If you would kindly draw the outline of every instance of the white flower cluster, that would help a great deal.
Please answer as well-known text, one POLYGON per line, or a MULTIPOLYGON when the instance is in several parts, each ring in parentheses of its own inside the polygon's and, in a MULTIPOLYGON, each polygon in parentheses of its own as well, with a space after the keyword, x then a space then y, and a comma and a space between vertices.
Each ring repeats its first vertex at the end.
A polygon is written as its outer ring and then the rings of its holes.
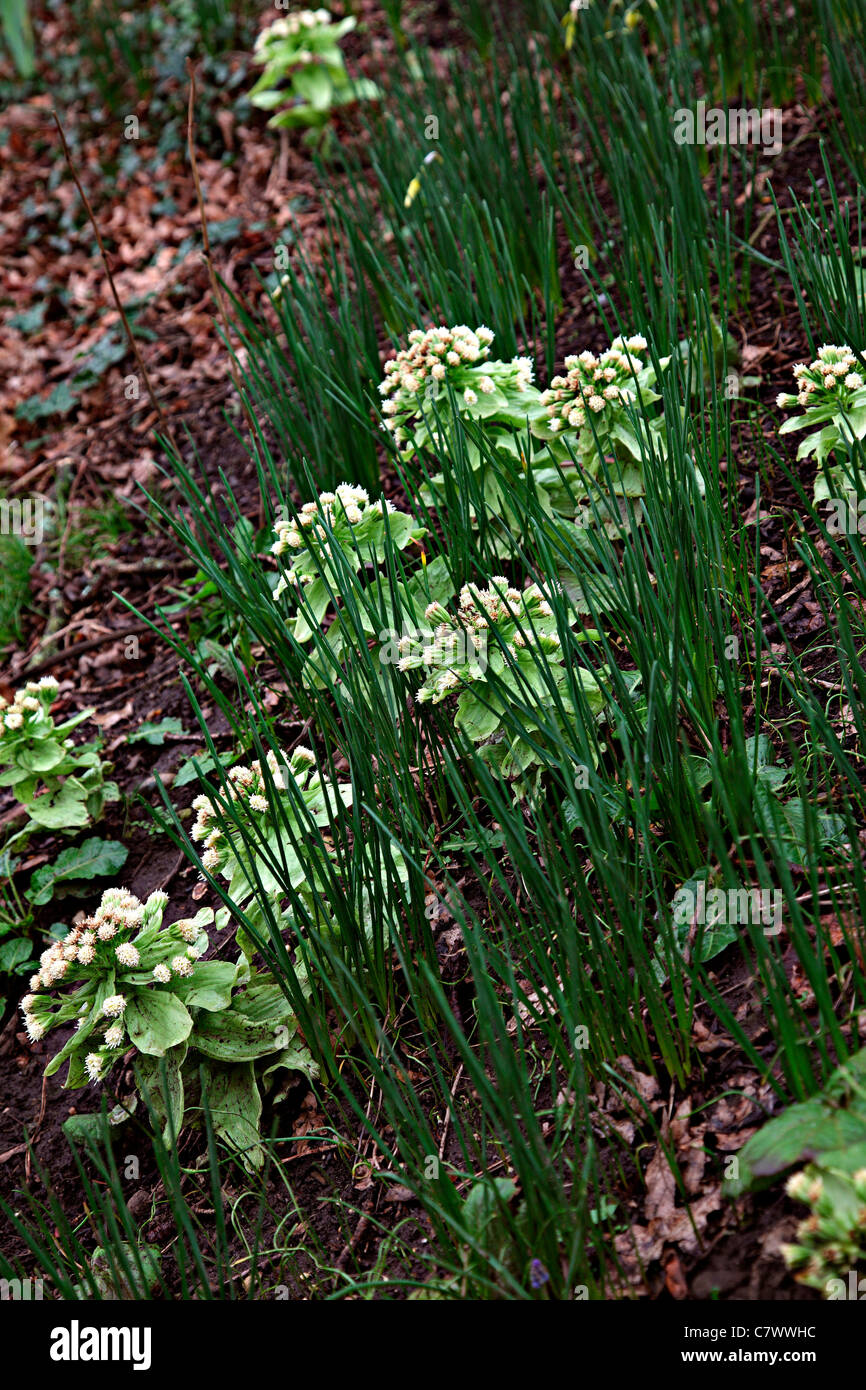
POLYGON ((332 22, 331 12, 323 8, 315 10, 304 9, 278 19, 258 35, 255 44, 255 51, 260 51, 268 43, 277 38, 294 37, 303 31, 327 25, 332 22))
MULTIPOLYGON (((211 871, 220 868, 227 837, 219 826, 213 823, 218 810, 209 797, 200 794, 191 804, 198 815, 190 833, 193 840, 204 843, 202 866, 211 871)), ((237 764, 228 771, 227 778, 229 799, 258 814, 268 814, 267 786, 260 761, 256 760, 248 768, 237 764)), ((294 750, 287 765, 294 779, 302 783, 315 765, 315 756, 311 749, 301 746, 294 750)), ((269 750, 265 760, 276 791, 286 790, 286 764, 281 764, 274 750, 269 750)))
POLYGON ((533 585, 522 592, 510 586, 504 576, 494 576, 488 589, 464 584, 460 594, 458 615, 452 615, 439 603, 429 605, 425 613, 427 620, 438 624, 429 639, 419 644, 406 635, 397 642, 400 655, 397 668, 404 671, 421 666, 430 668, 436 673, 418 692, 418 702, 438 702, 450 691, 482 677, 486 668, 487 630, 492 626, 497 628, 505 648, 515 660, 519 649, 527 647, 527 638, 521 627, 548 653, 556 651, 561 645, 556 635, 536 631, 539 620, 553 617, 551 606, 537 585, 533 585))
POLYGON ((466 406, 475 406, 480 396, 492 394, 497 388, 522 392, 532 384, 533 364, 528 357, 515 358, 511 363, 487 362, 494 335, 489 328, 482 326, 473 331, 463 324, 451 328, 440 326, 425 331, 413 330, 408 336, 408 346, 386 362, 384 368, 385 375, 378 389, 384 398, 383 409, 385 427, 392 432, 397 443, 404 443, 409 437, 411 422, 420 415, 422 398, 433 398, 449 384, 466 406))
POLYGON ((627 338, 619 337, 613 340, 609 349, 597 356, 588 350, 565 358, 566 376, 553 376, 549 389, 542 393, 541 400, 549 418, 549 429, 554 432, 567 428, 579 428, 586 423, 588 409, 598 415, 610 406, 631 402, 636 396, 634 374, 642 370, 645 364, 637 354, 646 351, 647 343, 643 335, 633 335, 627 338))
POLYGON ((415 329, 408 334, 408 347, 384 364, 385 378, 379 386, 380 395, 389 396, 401 390, 412 396, 421 391, 426 380, 440 381, 445 379, 448 367, 472 366, 487 358, 494 336, 491 330, 483 326, 473 331, 463 324, 452 328, 441 326, 424 331, 415 329))
MULTIPOLYGON (((30 1041, 38 1041, 58 1023, 69 1018, 69 1008, 55 1016, 50 998, 35 991, 49 990, 62 984, 111 977, 126 970, 146 969, 147 954, 156 946, 159 953, 186 942, 186 953, 174 955, 169 964, 161 961, 152 967, 152 980, 166 984, 175 976, 188 977, 199 954, 200 927, 189 918, 161 930, 157 941, 148 928, 159 928, 169 897, 162 891, 153 892, 144 903, 124 888, 107 889, 96 911, 41 953, 39 970, 29 979, 29 992, 20 1003, 25 1028, 30 1041), (141 945, 129 939, 133 934, 141 945)), ((104 997, 96 1024, 105 1029, 100 1045, 112 1050, 121 1047, 127 1034, 121 1021, 127 1005, 127 996, 119 990, 104 997)), ((100 1080, 104 1074, 106 1055, 95 1050, 87 1055, 83 1064, 90 1080, 100 1080)), ((90 1007, 85 1003, 76 1024, 82 1028, 90 1007)))
POLYGON ((319 495, 318 501, 304 504, 295 520, 285 520, 278 522, 274 529, 278 539, 271 545, 271 553, 276 556, 282 555, 288 550, 300 550, 304 544, 304 530, 327 547, 328 535, 323 520, 333 531, 342 520, 350 526, 359 525, 367 513, 383 514, 383 500, 370 504, 368 491, 361 487, 344 483, 339 485, 334 492, 325 492, 319 495))
POLYGON ((31 681, 16 692, 11 703, 0 695, 0 733, 6 730, 13 732, 20 730, 37 715, 46 716, 59 687, 56 678, 46 676, 37 681, 31 681))
POLYGON ((30 980, 31 988, 49 988, 58 983, 71 971, 73 975, 80 974, 74 967, 92 965, 101 951, 101 960, 108 965, 112 956, 122 966, 133 967, 139 963, 139 953, 136 947, 126 940, 107 945, 116 937, 140 927, 145 909, 143 904, 125 889, 109 889, 104 894, 99 907, 93 915, 71 930, 63 939, 55 942, 40 956, 40 969, 30 980))
POLYGON ((850 394, 862 389, 864 384, 861 365, 849 346, 823 345, 818 351, 816 359, 808 365, 798 364, 792 367, 797 386, 797 394, 779 393, 776 404, 781 408, 789 408, 796 405, 813 407, 833 403, 839 404, 843 408, 849 403, 850 394))
POLYGON ((271 553, 278 557, 290 552, 293 556, 291 569, 282 574, 274 591, 276 600, 292 585, 309 585, 320 575, 323 559, 331 558, 333 545, 337 546, 350 558, 361 541, 354 542, 352 533, 356 527, 364 526, 364 542, 369 541, 376 524, 386 514, 396 516, 400 510, 383 498, 371 503, 367 490, 362 487, 343 482, 332 492, 322 492, 317 501, 304 504, 294 520, 279 520, 274 528, 277 539, 271 546, 271 553))

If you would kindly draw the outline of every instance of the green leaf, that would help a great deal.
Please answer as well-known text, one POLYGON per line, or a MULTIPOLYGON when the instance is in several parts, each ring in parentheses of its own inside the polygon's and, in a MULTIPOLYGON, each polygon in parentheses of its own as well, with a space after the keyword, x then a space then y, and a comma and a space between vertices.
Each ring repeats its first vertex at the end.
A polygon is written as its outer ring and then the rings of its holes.
MULTIPOLYGON (((0 776, 0 787, 19 787, 23 781, 33 781, 34 791, 36 780, 28 770, 17 765, 5 769, 0 776)), ((17 790, 16 795, 20 801, 29 801, 33 793, 17 790)))
POLYGON ((112 1129, 127 1121, 136 1102, 133 1097, 133 1103, 119 1104, 106 1114, 101 1111, 85 1114, 77 1114, 69 1117, 62 1125, 63 1132, 72 1143, 100 1146, 109 1142, 112 1129))
POLYGON ((497 1178, 477 1182, 470 1190, 463 1205, 463 1221, 477 1241, 483 1240, 487 1228, 494 1219, 502 1214, 501 1208, 511 1200, 516 1190, 516 1185, 511 1179, 497 1178))
POLYGON ((72 885, 84 880, 116 874, 126 861, 128 852, 120 842, 105 841, 98 837, 93 837, 84 841, 80 846, 68 848, 59 854, 54 864, 45 866, 34 873, 26 897, 35 905, 42 905, 50 902, 59 884, 72 885))
POLYGON ((470 690, 464 690, 458 701, 455 723, 474 743, 492 735, 498 728, 500 721, 500 715, 476 698, 470 690))
POLYGON ((78 396, 71 388, 69 382, 65 380, 57 385, 47 397, 43 398, 38 395, 31 396, 16 406, 15 411, 16 418, 31 422, 54 415, 65 415, 76 405, 78 396))
POLYGON ((0 15, 4 34, 18 72, 23 78, 30 78, 35 70, 35 48, 33 34, 28 12, 27 0, 0 0, 0 15))
POLYGON ((175 986, 175 992, 182 1000, 187 1007, 203 1008, 208 1011, 224 1010, 230 1006, 232 989, 236 979, 236 967, 233 963, 216 961, 196 964, 192 976, 187 979, 179 981, 175 986))
POLYGON ((188 1038, 193 1026, 193 1020, 183 1003, 172 992, 149 988, 136 990, 129 999, 123 1017, 130 1038, 140 1051, 149 1055, 159 1057, 188 1038))
POLYGON ((78 778, 68 776, 56 795, 42 795, 29 803, 28 810, 31 821, 48 829, 63 830, 83 827, 88 824, 89 818, 85 802, 89 791, 78 778))
POLYGON ((796 1164, 808 1161, 840 1167, 850 1172, 863 1165, 859 1155, 866 1140, 866 1047, 834 1071, 821 1094, 791 1106, 753 1135, 739 1152, 739 1177, 724 1184, 726 1193, 734 1197, 749 1188, 759 1178, 773 1176, 796 1164))
POLYGON ((148 1245, 134 1246, 126 1242, 120 1242, 107 1250, 97 1246, 91 1258, 91 1270, 102 1301, 144 1301, 160 1281, 160 1254, 157 1247, 148 1245))
POLYGON ((316 579, 304 589, 303 597, 304 603, 304 610, 298 614, 295 624, 294 635, 296 641, 300 642, 308 640, 312 636, 313 628, 310 624, 310 619, 317 626, 321 623, 330 603, 330 599, 327 586, 322 579, 316 579))
POLYGON ((33 944, 26 938, 18 937, 3 943, 0 947, 0 973, 11 973, 30 959, 33 954, 33 944))
POLYGON ((783 1114, 772 1120, 750 1139, 740 1151, 740 1184, 746 1186, 756 1178, 775 1175, 800 1162, 818 1159, 823 1153, 843 1148, 850 1144, 863 1141, 866 1124, 864 1117, 839 1108, 828 1106, 821 1096, 789 1107, 783 1114))
POLYGON ((306 1075, 311 1082, 317 1079, 319 1072, 319 1067, 313 1060, 308 1048, 301 1041, 297 1041, 280 1052, 262 1071, 262 1080, 266 1079, 279 1070, 298 1071, 306 1075))
POLYGON ((179 1135, 183 1122, 185 1104, 183 1075, 182 1070, 188 1049, 185 1043, 167 1050, 162 1058, 140 1054, 136 1060, 135 1067, 140 1092, 147 1097, 157 1122, 163 1125, 163 1138, 167 1144, 179 1135))
POLYGON ((332 102, 333 84, 324 66, 310 66, 293 73, 292 84, 293 90, 316 111, 327 111, 332 102))
POLYGON ((77 1114, 69 1117, 61 1126, 63 1133, 72 1144, 97 1145, 105 1142, 108 1137, 108 1116, 100 1112, 87 1114, 77 1114))
POLYGON ((209 1109, 215 1132, 240 1153, 246 1167, 259 1168, 264 1160, 264 1151, 261 1145, 259 1131, 262 1106, 262 1100, 257 1086, 252 1061, 232 1066, 203 1064, 203 1098, 209 1109))
MULTIPOLYGON (((713 908, 710 896, 716 888, 710 870, 704 869, 681 886, 671 905, 675 915, 671 926, 680 952, 684 949, 692 931, 691 913, 683 920, 677 920, 683 913, 678 911, 677 898, 683 894, 682 909, 698 901, 700 887, 703 883, 705 893, 704 922, 699 922, 695 928, 692 949, 692 960, 704 962, 712 959, 737 940, 737 924, 713 916, 713 908)), ((659 935, 655 943, 653 971, 661 984, 668 978, 668 964, 664 937, 659 935)))
POLYGON ((187 732, 183 728, 182 719, 175 717, 165 717, 157 723, 145 722, 127 736, 127 743, 144 742, 151 746, 162 746, 167 734, 183 735, 187 732))
MULTIPOLYGON (((178 789, 199 779, 195 764, 197 762, 202 773, 206 773, 212 771, 219 765, 217 760, 208 754, 189 758, 181 764, 172 784, 173 789, 178 789)), ((229 757, 223 760, 223 765, 227 766, 235 760, 229 757)))
POLYGON ((235 996, 231 1008, 217 1013, 203 1013, 197 1016, 189 1044, 209 1057, 226 1062, 250 1061, 283 1050, 297 1026, 286 1000, 276 984, 263 987, 252 987, 235 996))
POLYGON ((33 773, 45 772, 57 766, 66 756, 66 751, 58 740, 50 739, 34 740, 28 748, 23 748, 18 756, 18 762, 20 766, 33 773))

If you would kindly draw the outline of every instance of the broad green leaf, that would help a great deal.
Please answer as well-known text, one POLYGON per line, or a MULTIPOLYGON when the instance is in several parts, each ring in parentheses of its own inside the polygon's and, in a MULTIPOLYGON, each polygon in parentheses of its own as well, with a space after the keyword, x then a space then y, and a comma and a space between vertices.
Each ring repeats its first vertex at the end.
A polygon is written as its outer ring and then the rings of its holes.
POLYGON ((89 818, 85 802, 87 795, 87 788, 76 778, 69 776, 55 796, 45 795, 38 797, 29 804, 28 809, 31 820, 47 829, 62 830, 82 827, 88 824, 89 818))
POLYGON ((289 1005, 278 986, 269 981, 248 987, 234 997, 231 1008, 217 1013, 203 1012, 197 1015, 189 1044, 209 1057, 228 1062, 249 1061, 284 1049, 297 1027, 289 1005))
POLYGON ((496 1178, 477 1182, 470 1190, 463 1205, 462 1215, 465 1224, 477 1240, 482 1240, 486 1230, 492 1220, 501 1215, 503 1204, 507 1205, 516 1192, 516 1184, 509 1178, 496 1178))
POLYGON ((96 1248, 91 1259, 91 1270, 102 1301, 144 1301, 160 1282, 160 1253, 157 1247, 148 1245, 134 1246, 126 1242, 120 1242, 109 1249, 96 1248))
POLYGON ((5 941, 0 947, 0 973, 11 973, 30 959, 33 954, 33 944, 27 938, 18 937, 11 940, 5 941))
POLYGON ((464 690, 458 701, 455 723, 474 743, 492 735, 499 726, 500 716, 495 709, 490 708, 475 697, 471 690, 464 690))
POLYGON ((306 1075, 311 1082, 319 1077, 319 1067, 313 1060, 308 1048, 301 1041, 297 1041, 284 1049, 261 1071, 263 1080, 279 1070, 299 1071, 306 1075))
POLYGON ((292 87, 304 101, 309 103, 315 111, 326 111, 330 105, 334 88, 330 77, 324 67, 312 65, 292 73, 292 87))
POLYGON ((163 1127, 163 1138, 167 1144, 180 1133, 184 1116, 184 1083, 182 1069, 188 1050, 186 1042, 167 1050, 162 1058, 140 1054, 136 1060, 136 1074, 143 1085, 156 1119, 163 1127))
POLYGON ((128 852, 120 842, 104 841, 96 836, 84 841, 80 846, 69 848, 61 852, 53 864, 47 865, 34 873, 26 897, 35 905, 42 905, 49 902, 58 886, 75 884, 79 881, 116 874, 126 861, 128 852))
POLYGON ((187 1007, 201 1008, 211 1012, 228 1008, 231 1002, 231 993, 236 977, 236 967, 233 963, 216 961, 197 963, 191 977, 176 983, 174 991, 187 1007))
POLYGON ((57 766, 66 756, 66 751, 56 739, 49 738, 33 741, 29 748, 23 749, 18 757, 18 764, 30 772, 46 772, 57 766))
POLYGON ((131 1040, 141 1052, 158 1057, 187 1039, 193 1027, 193 1020, 183 1003, 170 991, 153 988, 136 989, 129 999, 124 1014, 124 1021, 131 1040))
POLYGON ((144 742, 152 746, 160 746, 164 744, 166 735, 171 734, 181 735, 185 733, 181 719, 176 717, 167 717, 157 722, 145 722, 127 736, 128 743, 144 742))
POLYGON ((203 1098, 208 1107, 216 1133, 241 1155, 245 1167, 260 1168, 265 1158, 259 1135, 262 1101, 256 1082, 252 1061, 231 1066, 203 1063, 203 1098))

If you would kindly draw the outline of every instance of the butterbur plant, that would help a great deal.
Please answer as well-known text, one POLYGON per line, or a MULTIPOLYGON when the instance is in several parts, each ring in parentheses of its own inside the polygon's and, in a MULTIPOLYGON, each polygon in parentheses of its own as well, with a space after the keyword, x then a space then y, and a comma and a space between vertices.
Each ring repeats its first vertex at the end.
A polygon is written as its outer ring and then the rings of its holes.
POLYGON ((798 447, 797 460, 815 455, 819 468, 814 488, 814 500, 818 502, 853 490, 857 480, 838 456, 840 450, 849 454, 854 443, 866 437, 866 387, 862 363, 849 346, 823 345, 812 363, 794 365, 793 372, 797 386, 797 393, 779 393, 776 405, 781 409, 802 408, 802 413, 787 418, 780 428, 779 435, 801 430, 811 431, 798 447), (820 467, 832 454, 834 462, 827 472, 820 467))
POLYGON ((281 128, 303 126, 310 128, 309 135, 326 126, 335 108, 355 101, 375 99, 380 94, 377 85, 366 79, 353 79, 349 76, 339 44, 341 39, 356 27, 357 21, 351 16, 335 22, 327 9, 303 9, 278 19, 257 37, 253 59, 265 68, 250 94, 251 104, 265 110, 281 109, 268 122, 271 127, 281 128))
POLYGON ((227 881, 231 900, 245 907, 247 917, 257 925, 261 920, 262 897, 270 900, 280 916, 280 905, 288 886, 307 896, 321 880, 325 852, 321 836, 310 835, 310 827, 326 828, 344 807, 352 805, 352 788, 350 783, 332 783, 320 775, 312 749, 298 746, 283 762, 272 749, 266 754, 267 778, 258 759, 248 767, 237 765, 228 772, 222 801, 201 795, 192 802, 197 815, 190 838, 203 845, 202 866, 227 881))
MULTIPOLYGON (((574 462, 581 478, 574 488, 577 498, 594 498, 598 506, 608 494, 608 477, 613 496, 638 499, 646 493, 641 461, 651 447, 663 451, 665 446, 665 421, 651 410, 661 396, 653 389, 657 379, 654 366, 642 357, 648 346, 643 335, 615 338, 608 349, 599 355, 588 350, 564 358, 564 375, 553 376, 549 388, 540 395, 543 418, 533 426, 533 434, 552 442, 553 456, 574 462)), ((659 365, 664 368, 670 359, 664 357, 659 365)), ((588 515, 585 509, 577 514, 588 515)))
POLYGON ((185 1095, 194 1094, 203 1067, 216 1130, 254 1167, 263 1159, 257 1131, 262 1102, 257 1083, 280 1066, 313 1072, 308 1052, 293 1039, 298 1026, 282 992, 273 981, 252 971, 245 957, 237 963, 200 960, 209 943, 204 927, 214 919, 211 908, 203 908, 192 918, 164 924, 167 894, 156 891, 143 903, 123 888, 106 891, 96 912, 45 951, 21 1006, 28 1038, 36 1042, 58 1027, 75 1024, 75 1031, 48 1064, 45 1075, 53 1075, 68 1061, 65 1089, 104 1082, 129 1048, 136 1051, 139 1079, 166 1125, 166 1139, 179 1133, 185 1114, 185 1095), (262 1062, 261 1078, 253 1065, 262 1062))
POLYGON ((295 518, 282 518, 275 524, 276 539, 271 548, 273 554, 283 560, 283 569, 273 594, 276 600, 287 592, 300 603, 300 611, 294 620, 292 632, 296 642, 307 641, 339 594, 347 565, 356 575, 369 563, 382 564, 389 550, 400 551, 420 543, 426 533, 410 515, 383 499, 372 502, 364 488, 342 483, 335 491, 322 493, 316 502, 305 503, 295 518), (340 551, 339 563, 334 551, 340 551))
MULTIPOLYGON (((535 490, 546 512, 574 513, 571 494, 547 448, 535 452, 528 431, 538 425, 543 414, 539 392, 533 383, 534 367, 530 357, 516 357, 508 362, 489 358, 494 333, 483 325, 474 331, 462 324, 450 329, 443 326, 410 332, 407 347, 385 363, 385 376, 378 388, 382 398, 383 423, 404 462, 426 455, 421 496, 426 505, 449 506, 449 482, 443 472, 428 473, 427 462, 459 453, 474 474, 475 497, 468 500, 469 516, 476 519, 479 499, 488 515, 515 526, 519 520, 507 497, 498 468, 490 466, 499 454, 532 471, 535 490)), ((507 539, 496 537, 493 553, 508 554, 507 539)))
POLYGON ((847 1297, 849 1271, 858 1267, 866 1256, 866 1167, 852 1172, 842 1167, 810 1165, 788 1179, 786 1189, 788 1196, 807 1205, 811 1212, 798 1226, 795 1242, 783 1244, 781 1250, 787 1265, 798 1282, 820 1290, 828 1297, 847 1297))
POLYGON ((95 913, 41 953, 39 970, 30 978, 30 992, 20 1004, 30 1041, 37 1041, 59 1026, 75 1023, 75 1033, 49 1063, 45 1073, 52 1076, 66 1061, 70 1062, 65 1086, 72 1088, 104 1079, 124 1047, 132 1044, 157 1056, 187 1036, 192 1022, 183 1000, 199 989, 201 976, 193 983, 194 967, 209 942, 202 925, 212 919, 212 910, 204 908, 194 918, 163 927, 162 918, 168 899, 164 893, 153 893, 144 904, 124 889, 108 889, 95 913), (74 989, 58 998, 51 992, 73 985, 74 989))
MULTIPOLYGON (((545 718, 574 718, 562 645, 552 607, 537 584, 521 591, 511 587, 503 576, 493 576, 487 589, 467 584, 461 590, 458 613, 452 616, 441 604, 431 603, 425 615, 431 626, 414 637, 405 636, 398 644, 400 670, 426 669, 426 677, 415 695, 419 703, 438 703, 459 691, 454 724, 474 743, 483 745, 486 757, 504 777, 521 774, 541 760, 524 734, 510 732, 504 712, 520 708, 522 729, 538 737, 545 718)), ((600 714, 605 702, 604 690, 597 676, 586 668, 574 670, 593 713, 600 714)))
POLYGON ((509 362, 490 360, 490 350, 495 334, 484 325, 473 331, 463 324, 452 328, 442 326, 409 332, 407 347, 385 362, 384 377, 378 388, 383 401, 384 424, 406 457, 421 449, 439 447, 444 432, 446 439, 451 394, 461 417, 485 423, 485 428, 503 426, 509 439, 515 430, 524 429, 527 416, 538 403, 538 393, 532 384, 534 372, 531 358, 518 357, 509 362), (436 420, 435 403, 440 405, 440 420, 436 420))
POLYGON ((281 573, 273 595, 293 613, 288 625, 295 641, 312 645, 302 669, 304 683, 311 689, 341 685, 345 698, 352 699, 343 680, 346 660, 362 646, 376 656, 355 666, 355 677, 387 684, 384 667, 397 663, 395 644, 400 632, 411 631, 424 621, 424 611, 432 600, 448 601, 456 590, 443 555, 428 563, 422 541, 428 532, 409 514, 382 500, 370 502, 364 489, 344 484, 333 493, 322 493, 317 502, 306 504, 294 519, 278 521, 272 552, 280 559, 281 573))
POLYGON ((69 735, 74 728, 93 714, 91 709, 84 710, 57 725, 50 711, 58 689, 58 682, 49 676, 18 689, 11 703, 0 697, 0 787, 10 788, 27 814, 27 823, 22 831, 7 843, 7 848, 27 837, 36 826, 52 830, 77 830, 100 816, 105 801, 118 800, 119 793, 114 783, 104 781, 105 767, 99 756, 100 741, 76 747, 69 735))

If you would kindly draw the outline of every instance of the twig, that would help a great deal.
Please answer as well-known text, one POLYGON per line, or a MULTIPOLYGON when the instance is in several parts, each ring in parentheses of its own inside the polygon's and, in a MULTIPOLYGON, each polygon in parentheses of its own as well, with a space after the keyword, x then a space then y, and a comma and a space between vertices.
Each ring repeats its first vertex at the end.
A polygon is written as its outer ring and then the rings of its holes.
POLYGON ((370 1223, 370 1215, 362 1215, 350 1240, 344 1247, 335 1265, 336 1270, 342 1271, 348 1258, 356 1249, 363 1237, 370 1223))
POLYGON ((89 616, 96 605, 91 604, 85 609, 79 612, 79 616, 58 630, 50 634, 44 635, 37 640, 34 651, 45 645, 50 641, 55 641, 61 637, 67 635, 90 622, 95 621, 89 616))
POLYGON ((128 636, 144 634, 154 631, 150 625, 141 624, 131 628, 107 632, 101 636, 74 645, 42 660, 33 666, 25 667, 21 674, 30 678, 59 664, 62 660, 76 656, 98 648, 113 640, 119 640, 128 636))
POLYGON ((165 878, 158 886, 158 891, 164 891, 168 886, 182 866, 186 857, 186 853, 182 850, 168 875, 165 878))
POLYGON ((43 1077, 41 1096, 41 1101, 39 1113, 35 1123, 35 1126, 30 1136, 31 1140, 37 1136, 41 1128, 45 1114, 47 1099, 47 1089, 49 1078, 46 1073, 43 1077))
MULTIPOLYGON (((447 1109, 441 1138, 439 1148, 438 1156, 440 1161, 443 1159, 444 1155, 450 1121, 452 1112, 450 1105, 447 1109)), ((451 1091, 451 1099, 453 1100, 459 1085, 463 1071, 463 1064, 461 1064, 458 1069, 451 1091)))
POLYGON ((63 129, 56 110, 52 110, 52 115, 58 130, 67 162, 95 235, 114 301, 151 401, 157 413, 164 430, 176 453, 180 453, 169 422, 157 398, 137 343, 134 337, 118 294, 105 248, 93 210, 75 169, 63 129))

